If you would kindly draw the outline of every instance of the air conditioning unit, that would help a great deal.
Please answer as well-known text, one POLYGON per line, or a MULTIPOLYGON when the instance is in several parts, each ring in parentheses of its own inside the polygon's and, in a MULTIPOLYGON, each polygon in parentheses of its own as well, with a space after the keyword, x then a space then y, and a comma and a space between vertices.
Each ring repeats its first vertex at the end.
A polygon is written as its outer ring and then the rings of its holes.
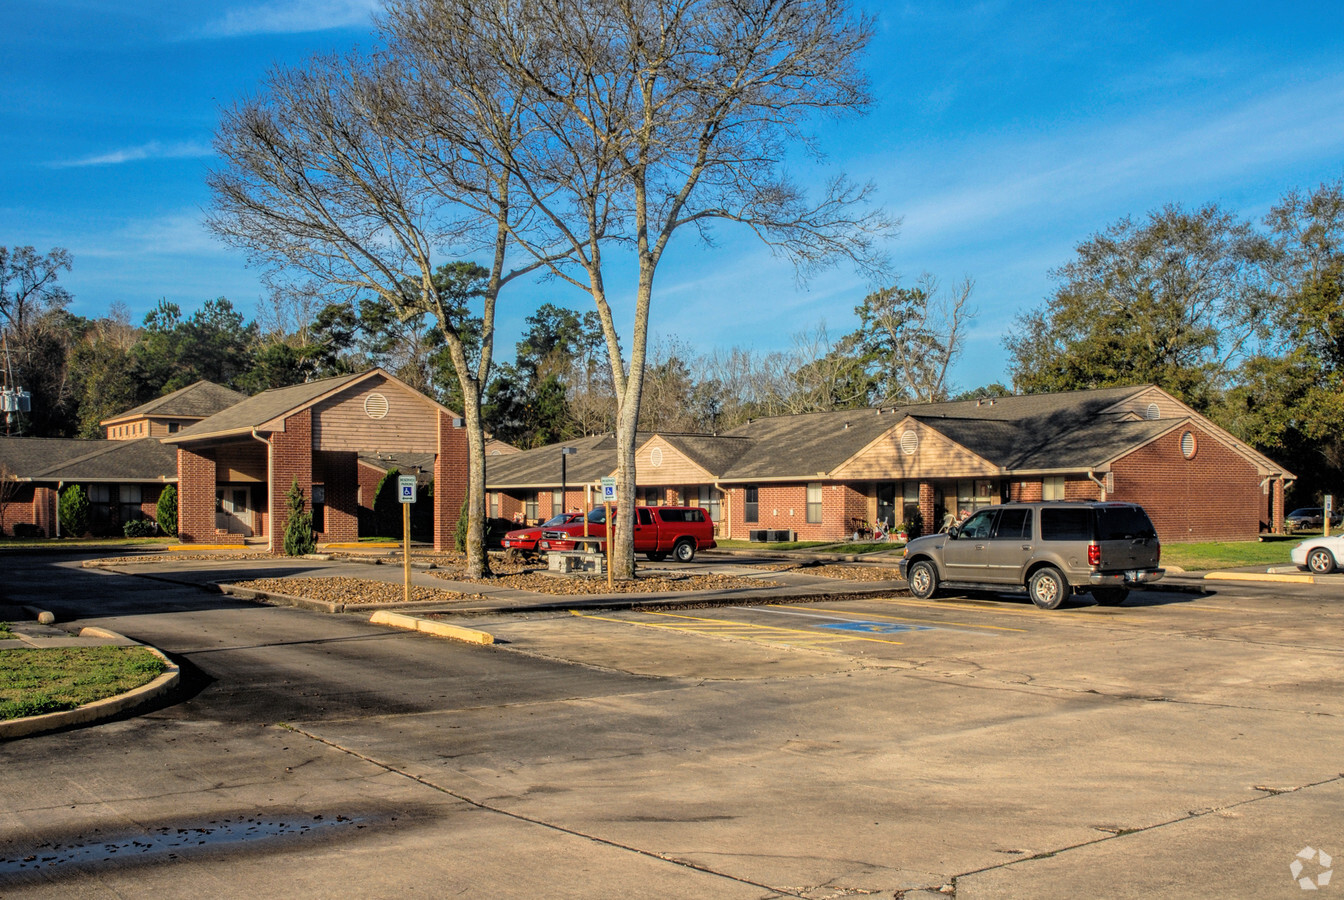
POLYGON ((767 536, 768 532, 762 529, 753 529, 749 531, 749 541, 754 542, 764 542, 768 540, 767 536))
POLYGON ((790 530, 769 530, 767 533, 768 537, 765 539, 770 542, 790 542, 794 540, 793 532, 790 530))

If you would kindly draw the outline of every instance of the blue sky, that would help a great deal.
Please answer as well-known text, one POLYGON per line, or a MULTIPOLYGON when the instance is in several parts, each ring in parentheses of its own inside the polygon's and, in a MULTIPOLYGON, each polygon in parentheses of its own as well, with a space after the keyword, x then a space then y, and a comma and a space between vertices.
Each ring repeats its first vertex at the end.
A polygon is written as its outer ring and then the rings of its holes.
MULTIPOLYGON (((825 128, 830 170, 796 163, 792 174, 805 182, 839 170, 877 183, 880 203, 904 223, 888 250, 904 283, 933 272, 946 284, 970 275, 979 314, 953 381, 964 389, 1006 378, 1002 339, 1017 313, 1040 304, 1050 291, 1049 270, 1068 261, 1075 245, 1119 218, 1174 202, 1192 206, 1211 201, 1257 219, 1291 186, 1309 187, 1344 176, 1344 36, 1337 3, 986 3, 933 5, 869 2, 879 29, 867 62, 877 102, 868 116, 825 128)), ((80 315, 99 316, 121 300, 137 321, 162 297, 191 311, 210 298, 225 295, 250 318, 262 293, 257 273, 202 228, 211 140, 220 108, 255 87, 271 66, 299 64, 309 55, 368 43, 373 3, 365 0, 258 0, 251 2, 50 0, 9 5, 0 39, 0 245, 65 246, 74 256, 74 271, 63 277, 80 315)), ((871 287, 846 269, 832 270, 799 288, 789 267, 743 233, 724 227, 713 250, 682 240, 658 275, 652 328, 704 350, 735 345, 766 351, 790 347, 793 335, 825 321, 834 339, 854 327, 853 308, 871 287)), ((509 357, 523 318, 541 301, 590 309, 588 297, 556 283, 519 285, 503 297, 501 358, 509 357)))

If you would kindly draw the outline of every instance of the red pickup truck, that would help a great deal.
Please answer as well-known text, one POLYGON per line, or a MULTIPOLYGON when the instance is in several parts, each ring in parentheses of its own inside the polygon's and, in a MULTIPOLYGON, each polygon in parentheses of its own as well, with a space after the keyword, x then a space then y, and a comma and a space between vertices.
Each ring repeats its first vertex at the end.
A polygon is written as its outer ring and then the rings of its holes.
MULTIPOLYGON (((634 551, 644 553, 650 560, 661 561, 670 554, 679 562, 690 562, 699 549, 711 549, 716 546, 713 523, 702 508, 695 507, 660 506, 635 508, 634 551)), ((581 520, 556 528, 543 528, 536 550, 543 552, 550 550, 564 551, 576 549, 577 544, 572 538, 584 535, 584 524, 581 520)), ((605 509, 599 506, 589 513, 587 535, 606 538, 605 509)), ((605 551, 605 540, 598 545, 599 551, 605 551)))

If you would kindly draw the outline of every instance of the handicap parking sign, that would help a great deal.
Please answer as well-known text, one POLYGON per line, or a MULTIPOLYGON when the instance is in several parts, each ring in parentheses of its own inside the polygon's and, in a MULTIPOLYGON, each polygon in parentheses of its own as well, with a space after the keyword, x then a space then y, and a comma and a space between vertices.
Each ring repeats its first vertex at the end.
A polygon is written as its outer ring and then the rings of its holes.
POLYGON ((416 480, 415 476, 404 476, 398 475, 399 499, 401 503, 414 503, 416 499, 416 480))

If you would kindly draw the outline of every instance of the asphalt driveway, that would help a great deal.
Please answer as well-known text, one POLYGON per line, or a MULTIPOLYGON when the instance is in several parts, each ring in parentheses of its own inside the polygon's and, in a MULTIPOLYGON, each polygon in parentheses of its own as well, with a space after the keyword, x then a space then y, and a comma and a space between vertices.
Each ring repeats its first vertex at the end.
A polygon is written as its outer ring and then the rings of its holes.
POLYGON ((471 616, 502 642, 486 649, 373 627, 361 618, 255 605, 173 584, 82 569, 74 561, 6 558, 6 595, 23 603, 41 598, 68 623, 102 625, 162 648, 183 665, 187 687, 171 702, 140 717, 3 745, 7 802, 0 811, 0 895, 290 896, 833 897, 869 892, 888 897, 942 887, 958 897, 1301 896, 1288 866, 1305 847, 1344 853, 1344 793, 1338 756, 1344 710, 1343 590, 1229 583, 1210 595, 1138 593, 1121 608, 1076 607, 1045 613, 1019 600, 961 596, 923 603, 901 594, 845 603, 709 609, 471 616))

